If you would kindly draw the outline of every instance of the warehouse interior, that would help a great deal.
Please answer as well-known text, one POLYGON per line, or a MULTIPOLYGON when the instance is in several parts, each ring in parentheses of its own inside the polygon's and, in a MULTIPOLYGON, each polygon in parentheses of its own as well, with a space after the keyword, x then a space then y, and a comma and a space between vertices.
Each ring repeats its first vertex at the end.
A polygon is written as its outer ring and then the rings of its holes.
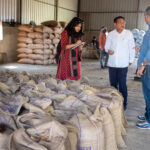
MULTIPOLYGON (((10 86, 13 90, 16 88, 15 92, 9 98, 15 99, 15 95, 20 90, 20 93, 24 91, 26 95, 32 95, 30 89, 31 89, 37 94, 35 90, 38 89, 42 91, 39 95, 39 99, 45 94, 47 97, 55 93, 57 96, 53 99, 58 99, 59 107, 66 104, 59 102, 63 99, 58 96, 64 96, 66 91, 64 87, 68 86, 71 94, 76 90, 76 95, 79 91, 80 85, 78 82, 69 85, 69 81, 65 83, 64 82, 56 81, 55 78, 57 71, 57 66, 56 62, 46 64, 41 64, 37 65, 36 63, 18 63, 19 58, 18 57, 18 33, 20 32, 17 28, 21 25, 26 25, 32 23, 37 25, 35 26, 41 26, 41 23, 47 21, 65 22, 67 24, 72 18, 77 16, 84 20, 84 40, 86 44, 84 51, 82 62, 82 76, 84 81, 90 86, 100 90, 101 98, 107 97, 110 93, 109 85, 109 76, 108 69, 100 69, 99 58, 99 54, 93 50, 91 43, 93 36, 98 38, 101 26, 106 26, 110 32, 114 28, 113 19, 117 16, 124 16, 126 21, 126 29, 132 30, 136 29, 145 33, 148 29, 144 16, 145 10, 150 4, 150 0, 0 0, 0 24, 0 29, 2 26, 2 32, 0 32, 2 39, 0 39, 0 74, 1 78, 0 83, 0 95, 4 95, 5 98, 10 94, 9 91, 3 93, 3 90, 8 90, 6 86, 3 89, 2 81, 6 82, 9 77, 10 84, 17 80, 16 86, 10 86), (42 88, 45 89, 46 81, 51 90, 46 92, 41 90, 42 88), (18 74, 17 76, 13 73, 8 71, 13 71, 18 74), (57 88, 53 88, 52 86, 56 86, 56 82, 58 83, 57 88), (29 80, 27 85, 23 82, 29 80), (37 83, 35 89, 33 84, 37 83), (21 83, 17 83, 19 79, 21 83), (56 93, 61 89, 60 93, 56 93)), ((108 141, 105 136, 103 140, 101 135, 96 134, 97 138, 92 137, 92 134, 84 133, 85 139, 91 138, 91 144, 93 139, 97 142, 91 146, 84 142, 89 146, 80 145, 81 139, 81 130, 85 127, 87 132, 88 130, 87 126, 88 122, 83 123, 83 128, 80 125, 78 115, 76 119, 79 124, 79 130, 80 134, 76 136, 77 132, 75 128, 72 127, 68 119, 66 122, 59 119, 51 125, 47 123, 45 128, 42 125, 37 127, 38 130, 42 129, 44 133, 40 133, 43 137, 38 138, 38 133, 35 137, 30 136, 31 140, 27 140, 27 135, 20 135, 18 131, 12 134, 12 131, 8 131, 11 136, 9 134, 9 140, 2 131, 1 125, 0 128, 0 142, 0 150, 81 150, 150 150, 150 134, 149 130, 140 130, 136 128, 137 118, 138 115, 144 114, 145 104, 142 89, 142 84, 138 81, 134 81, 135 74, 137 67, 137 62, 138 58, 136 56, 134 63, 129 68, 127 80, 128 90, 128 106, 124 114, 128 123, 122 119, 125 127, 126 132, 123 127, 120 139, 121 146, 118 146, 119 140, 117 138, 117 144, 114 144, 111 135, 114 131, 110 128, 108 128, 108 141), (53 130, 58 132, 56 137, 51 136, 52 142, 47 135, 49 133, 50 129, 45 130, 49 125, 53 130), (9 141, 9 148, 5 146, 7 141, 9 141), (19 143, 19 137, 22 142, 25 138, 25 142, 19 143), (109 146, 106 146, 105 140, 107 141, 109 146), (60 125, 65 124, 65 128, 60 125), (52 144, 46 144, 47 141, 52 144), (58 122, 62 122, 59 126, 58 122), (29 143, 24 145, 26 142, 29 143)), ((38 120, 34 119, 38 116, 38 113, 44 113, 37 108, 33 108, 29 105, 24 105, 25 109, 28 109, 33 116, 23 116, 23 118, 12 115, 9 120, 11 123, 17 120, 17 127, 25 127, 25 131, 28 127, 28 121, 33 119, 33 125, 38 120), (39 112, 33 115, 35 110, 39 112)), ((49 106, 43 109, 47 112, 54 112, 54 108, 51 107, 56 104, 54 102, 49 102, 49 106)), ((95 114, 90 116, 90 118, 99 120, 101 121, 109 116, 103 118, 102 116, 97 116, 95 110, 95 114)), ((63 114, 68 115, 66 110, 58 111, 55 120, 58 116, 63 118, 63 114)), ((94 123, 95 130, 91 132, 102 133, 104 129, 102 131, 98 130, 99 125, 92 120, 94 123)), ((6 119, 2 119, 0 110, 0 125, 6 119)), ((31 129, 24 133, 31 132, 35 135, 35 130, 31 129)), ((39 117, 43 122, 47 120, 43 114, 44 117, 39 117)), ((73 103, 65 102, 72 107, 73 103)), ((91 90, 96 91, 90 88, 86 91, 91 90)), ((44 100, 46 106, 46 97, 44 100)), ((53 46, 57 47, 58 43, 53 46)), ((110 122, 106 122, 107 126, 110 122)), ((119 99, 117 94, 116 99, 119 99)), ((79 107, 81 103, 76 106, 79 107)), ((30 99, 36 99, 34 97, 30 99)), ((117 107, 116 109, 116 115, 117 113, 117 107)), ((76 110, 72 110, 73 113, 76 110)))

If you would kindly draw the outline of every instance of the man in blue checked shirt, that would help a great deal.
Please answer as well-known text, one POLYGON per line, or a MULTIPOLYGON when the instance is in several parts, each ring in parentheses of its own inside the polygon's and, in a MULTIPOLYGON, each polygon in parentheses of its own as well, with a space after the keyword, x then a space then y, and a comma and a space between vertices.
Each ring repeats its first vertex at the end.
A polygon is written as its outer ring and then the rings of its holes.
POLYGON ((146 34, 145 34, 141 48, 140 54, 138 62, 138 69, 137 74, 138 76, 142 76, 142 85, 144 97, 146 105, 145 114, 145 116, 138 116, 139 121, 143 121, 142 123, 138 123, 136 126, 141 129, 150 129, 150 6, 146 9, 145 14, 145 22, 148 24, 149 28, 146 34))

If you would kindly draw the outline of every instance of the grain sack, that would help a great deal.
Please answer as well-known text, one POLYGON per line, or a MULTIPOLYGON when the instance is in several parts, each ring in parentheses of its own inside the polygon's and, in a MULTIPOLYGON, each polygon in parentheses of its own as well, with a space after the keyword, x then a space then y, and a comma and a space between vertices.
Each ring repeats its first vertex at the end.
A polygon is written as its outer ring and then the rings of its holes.
POLYGON ((58 106, 59 107, 61 108, 59 109, 68 110, 75 110, 79 112, 82 112, 87 115, 91 115, 90 114, 88 110, 88 105, 85 104, 76 97, 74 96, 69 96, 63 100, 58 106))
POLYGON ((35 60, 43 60, 44 59, 43 55, 37 54, 30 54, 29 53, 28 58, 35 60))
POLYGON ((18 63, 33 64, 35 62, 31 59, 27 58, 23 58, 19 60, 18 63))
POLYGON ((43 44, 28 44, 28 48, 33 49, 43 49, 44 48, 43 44))
POLYGON ((16 56, 19 58, 28 58, 28 55, 24 53, 22 53, 16 56))
POLYGON ((49 57, 50 59, 54 59, 56 57, 54 55, 50 55, 49 57))
POLYGON ((55 38, 55 35, 54 34, 50 34, 49 36, 51 40, 55 38))
POLYGON ((41 26, 36 26, 35 28, 34 26, 34 31, 37 32, 43 33, 43 27, 41 26))
POLYGON ((56 39, 60 39, 61 37, 61 35, 57 33, 55 33, 55 37, 56 39))
POLYGON ((1 133, 0 134, 0 142, 1 140, 0 145, 0 150, 8 150, 9 134, 1 133))
POLYGON ((34 32, 32 33, 28 33, 28 37, 31 38, 32 38, 35 39, 33 38, 42 39, 43 38, 43 34, 38 32, 34 32))
POLYGON ((19 37, 16 39, 20 42, 31 44, 33 43, 33 40, 31 38, 19 37))
POLYGON ((20 48, 16 50, 18 51, 17 52, 21 53, 25 53, 30 54, 32 53, 32 50, 28 48, 20 48))
POLYGON ((116 138, 117 146, 121 148, 126 147, 126 146, 123 139, 121 133, 121 129, 124 127, 122 127, 123 125, 121 119, 121 107, 118 101, 114 100, 113 99, 108 108, 110 110, 113 120, 115 128, 115 134, 116 138))
POLYGON ((33 28, 28 25, 22 25, 17 28, 21 31, 29 32, 33 32, 33 28))
POLYGON ((40 49, 34 49, 33 52, 35 54, 44 54, 44 51, 40 49))
POLYGON ((54 33, 57 34, 61 34, 63 30, 61 29, 63 28, 54 28, 54 33))
POLYGON ((45 33, 53 33, 53 29, 48 27, 44 26, 43 31, 45 33))
POLYGON ((52 51, 49 49, 44 49, 44 54, 52 54, 52 51))
POLYGON ((51 39, 44 39, 44 44, 51 44, 52 43, 51 39))
POLYGON ((39 65, 43 65, 44 64, 43 60, 35 60, 34 63, 39 65))
POLYGON ((53 44, 58 44, 60 41, 60 39, 54 38, 53 40, 53 44))
POLYGON ((17 47, 22 48, 27 48, 29 46, 27 44, 23 43, 19 43, 18 42, 17 47))
POLYGON ((82 114, 76 114, 78 115, 74 115, 74 117, 70 119, 70 122, 77 126, 80 132, 78 136, 79 137, 78 140, 78 149, 84 150, 88 149, 86 150, 104 150, 104 134, 102 126, 102 123, 100 122, 95 122, 91 120, 90 119, 90 118, 82 114))
POLYGON ((44 65, 48 65, 49 63, 49 61, 47 60, 45 60, 43 61, 44 65))
POLYGON ((20 129, 18 130, 17 130, 10 135, 9 142, 9 150, 30 150, 28 149, 35 150, 48 150, 48 149, 40 144, 33 140, 29 134, 27 134, 25 129, 20 129))
POLYGON ((43 39, 35 39, 33 42, 33 43, 38 44, 43 44, 43 39))
POLYGON ((18 36, 23 37, 27 37, 27 33, 23 31, 21 32, 20 33, 19 31, 18 36))
POLYGON ((49 59, 50 56, 45 54, 44 56, 44 60, 49 59))
POLYGON ((51 21, 46 21, 41 23, 42 25, 50 27, 57 27, 58 26, 58 22, 54 20, 49 20, 51 21))
POLYGON ((56 55, 57 53, 57 49, 55 47, 53 50, 53 54, 56 55))
POLYGON ((43 33, 43 38, 45 39, 49 38, 49 33, 43 33))
POLYGON ((54 45, 52 44, 50 44, 49 47, 49 49, 54 49, 54 45))
POLYGON ((101 107, 100 110, 101 116, 102 114, 103 119, 102 123, 103 123, 104 136, 105 150, 116 150, 118 149, 117 146, 115 135, 115 129, 114 125, 113 120, 110 113, 109 112, 107 108, 101 107))
POLYGON ((65 28, 67 24, 66 22, 61 21, 59 22, 62 28, 65 28))
POLYGON ((53 64, 54 62, 54 60, 53 59, 49 59, 49 64, 53 64))
POLYGON ((44 49, 49 49, 49 45, 48 44, 44 44, 44 49))

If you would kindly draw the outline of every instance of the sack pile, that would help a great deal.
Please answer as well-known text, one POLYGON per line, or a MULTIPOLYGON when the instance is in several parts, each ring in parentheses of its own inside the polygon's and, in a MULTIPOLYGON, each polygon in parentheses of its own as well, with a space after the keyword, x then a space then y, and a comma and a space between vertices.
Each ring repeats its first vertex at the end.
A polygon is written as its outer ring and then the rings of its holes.
POLYGON ((1 98, 0 109, 1 114, 0 114, 0 140, 6 141, 0 143, 0 149, 7 150, 19 150, 23 149, 42 150, 75 150, 79 149, 98 150, 116 150, 120 148, 126 147, 125 143, 122 136, 126 135, 125 127, 127 124, 124 114, 123 107, 123 97, 114 88, 108 87, 100 89, 94 88, 87 84, 85 78, 80 81, 69 81, 71 80, 62 81, 58 80, 47 74, 39 75, 37 74, 31 75, 26 72, 19 73, 15 73, 11 71, 0 71, 0 94, 1 98), (1 128, 2 124, 6 128, 1 128))
POLYGON ((17 52, 19 53, 17 57, 19 58, 18 62, 20 63, 31 64, 47 65, 51 64, 56 63, 55 57, 57 52, 57 46, 60 40, 61 36, 61 32, 62 32, 64 28, 64 24, 61 21, 61 23, 54 21, 50 21, 42 23, 42 26, 30 27, 32 26, 26 25, 22 25, 18 27, 19 32, 18 35, 18 42, 19 42, 17 46, 18 46, 17 52))

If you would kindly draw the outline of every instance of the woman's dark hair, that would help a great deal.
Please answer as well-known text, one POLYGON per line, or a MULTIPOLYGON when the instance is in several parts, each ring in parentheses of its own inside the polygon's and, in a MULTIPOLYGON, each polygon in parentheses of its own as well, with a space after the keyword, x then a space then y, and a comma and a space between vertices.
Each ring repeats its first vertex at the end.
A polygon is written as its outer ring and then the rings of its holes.
POLYGON ((114 23, 117 23, 118 19, 122 19, 125 20, 125 17, 121 16, 117 16, 119 17, 114 18, 114 23))
POLYGON ((78 38, 83 36, 83 26, 84 21, 81 19, 77 17, 74 17, 68 24, 65 29, 68 33, 68 36, 75 37, 73 38, 78 38), (83 25, 81 27, 81 30, 78 32, 75 31, 75 27, 79 24, 83 25))

